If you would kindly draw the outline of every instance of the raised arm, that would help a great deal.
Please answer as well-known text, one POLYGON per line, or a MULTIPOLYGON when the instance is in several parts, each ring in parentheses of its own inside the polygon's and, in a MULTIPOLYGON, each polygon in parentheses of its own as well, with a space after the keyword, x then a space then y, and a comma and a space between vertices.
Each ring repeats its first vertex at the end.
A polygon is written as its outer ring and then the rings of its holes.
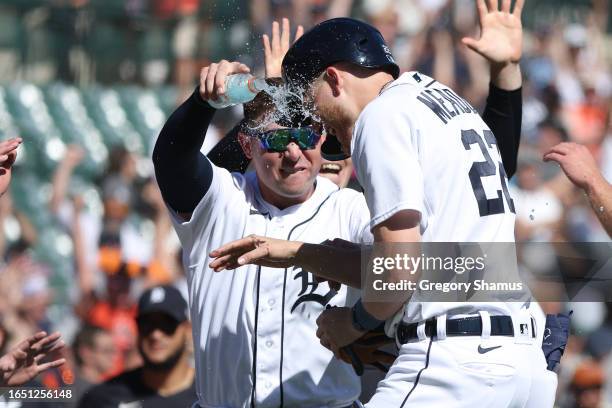
POLYGON ((235 73, 244 73, 250 70, 243 63, 223 61, 202 69, 200 80, 200 85, 188 99, 174 111, 164 126, 157 140, 153 153, 153 161, 157 180, 164 199, 169 205, 185 219, 189 219, 191 214, 208 190, 212 181, 212 167, 210 162, 200 151, 207 130, 216 110, 205 101, 211 98, 216 98, 218 93, 223 93, 222 85, 226 76, 235 73))
MULTIPOLYGON (((264 54, 265 78, 272 78, 281 77, 282 61, 291 43, 291 28, 289 19, 283 17, 281 26, 276 20, 272 25, 272 35, 271 39, 267 34, 262 34, 262 43, 264 54)), ((239 143, 237 138, 238 126, 236 126, 209 152, 208 157, 215 165, 226 169, 231 172, 237 172, 244 173, 248 168, 250 161, 246 156, 239 143)), ((297 40, 303 34, 304 30, 302 26, 298 25, 293 41, 297 40)))
POLYGON ((510 10, 511 0, 503 0, 499 10, 499 0, 489 0, 489 8, 484 0, 478 0, 477 5, 481 32, 479 40, 471 38, 464 38, 463 43, 486 59, 489 63, 491 74, 490 90, 483 116, 485 122, 493 132, 497 140, 506 173, 509 178, 515 173, 520 139, 522 115, 522 79, 519 63, 522 53, 522 34, 521 14, 525 0, 517 0, 514 10, 510 10))

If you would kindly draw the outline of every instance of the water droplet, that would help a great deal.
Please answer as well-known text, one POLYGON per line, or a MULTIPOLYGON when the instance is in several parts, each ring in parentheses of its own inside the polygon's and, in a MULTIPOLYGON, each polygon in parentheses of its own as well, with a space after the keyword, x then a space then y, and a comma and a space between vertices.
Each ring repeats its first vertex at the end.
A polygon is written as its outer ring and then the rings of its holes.
POLYGON ((604 212, 604 208, 605 207, 601 206, 599 207, 599 211, 603 213, 604 212))
POLYGON ((535 218, 533 214, 530 214, 529 217, 532 222, 535 218))
POLYGON ((550 204, 547 202, 544 204, 547 206, 550 204))

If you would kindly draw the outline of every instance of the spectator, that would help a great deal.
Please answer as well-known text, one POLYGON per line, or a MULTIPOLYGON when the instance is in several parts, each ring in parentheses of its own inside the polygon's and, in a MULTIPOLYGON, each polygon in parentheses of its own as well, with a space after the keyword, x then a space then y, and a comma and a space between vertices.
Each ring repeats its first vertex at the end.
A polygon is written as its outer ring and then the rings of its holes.
POLYGON ((104 329, 100 327, 89 325, 84 325, 77 334, 73 342, 72 349, 73 355, 76 365, 74 385, 72 385, 74 406, 84 394, 88 390, 93 386, 105 380, 105 375, 111 370, 117 351, 113 341, 112 335, 104 329))
POLYGON ((604 371, 599 363, 591 360, 587 360, 579 364, 575 371, 571 384, 571 390, 574 397, 574 402, 573 407, 578 408, 609 408, 610 406, 603 401, 602 388, 605 383, 604 371))
POLYGON ((178 290, 171 286, 157 286, 146 291, 140 298, 138 308, 138 348, 144 362, 142 367, 126 372, 95 387, 85 394, 79 405, 84 408, 122 406, 138 401, 141 407, 158 407, 191 406, 196 399, 195 388, 195 372, 190 362, 191 323, 188 321, 187 304, 178 290))

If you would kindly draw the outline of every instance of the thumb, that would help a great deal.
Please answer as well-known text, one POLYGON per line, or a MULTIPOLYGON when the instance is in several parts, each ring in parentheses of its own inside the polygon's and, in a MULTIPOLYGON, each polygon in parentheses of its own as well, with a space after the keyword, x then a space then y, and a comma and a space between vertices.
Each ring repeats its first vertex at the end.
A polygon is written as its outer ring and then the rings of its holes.
POLYGON ((469 37, 465 37, 460 41, 469 48, 476 52, 480 53, 479 41, 469 37))

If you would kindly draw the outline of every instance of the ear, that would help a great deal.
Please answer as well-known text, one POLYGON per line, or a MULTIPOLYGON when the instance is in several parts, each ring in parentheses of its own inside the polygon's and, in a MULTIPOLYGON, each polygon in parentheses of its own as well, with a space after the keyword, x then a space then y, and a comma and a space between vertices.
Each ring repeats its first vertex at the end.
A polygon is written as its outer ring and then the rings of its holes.
POLYGON ((331 87, 333 96, 337 97, 340 93, 340 91, 344 85, 344 81, 340 71, 336 68, 334 66, 330 66, 325 69, 325 80, 329 85, 331 87))
POLYGON ((251 160, 253 155, 252 154, 251 141, 249 137, 249 136, 242 132, 238 132, 238 136, 237 138, 240 145, 246 157, 250 160, 251 160))

